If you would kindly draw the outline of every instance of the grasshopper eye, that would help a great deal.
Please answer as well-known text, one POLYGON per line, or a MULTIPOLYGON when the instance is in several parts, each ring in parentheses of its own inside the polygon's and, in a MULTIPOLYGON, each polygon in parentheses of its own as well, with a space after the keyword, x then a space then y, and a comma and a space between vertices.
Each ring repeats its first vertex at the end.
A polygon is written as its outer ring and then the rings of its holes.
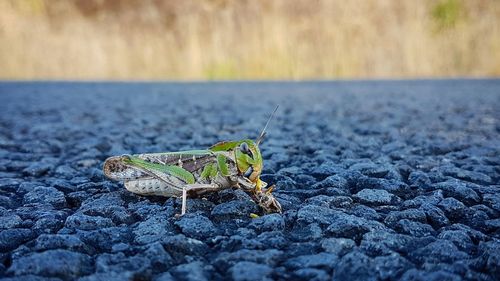
POLYGON ((240 149, 243 153, 247 154, 249 152, 249 148, 247 143, 244 142, 240 144, 240 149))
POLYGON ((240 144, 240 148, 241 152, 253 158, 253 155, 247 143, 244 142, 240 144))

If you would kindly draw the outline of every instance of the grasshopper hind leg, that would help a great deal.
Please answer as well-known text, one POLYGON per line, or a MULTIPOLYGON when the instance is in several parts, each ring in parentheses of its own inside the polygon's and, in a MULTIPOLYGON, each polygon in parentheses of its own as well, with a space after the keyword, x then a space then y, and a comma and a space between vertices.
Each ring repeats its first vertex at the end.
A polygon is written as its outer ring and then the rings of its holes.
POLYGON ((210 190, 215 191, 220 189, 220 186, 216 184, 191 184, 187 185, 182 186, 182 201, 181 214, 177 214, 176 217, 180 217, 186 213, 187 205, 187 196, 189 191, 200 190, 205 190, 209 191, 210 190))
POLYGON ((185 214, 186 212, 187 205, 186 207, 187 201, 187 186, 184 186, 182 192, 182 201, 181 216, 185 214))

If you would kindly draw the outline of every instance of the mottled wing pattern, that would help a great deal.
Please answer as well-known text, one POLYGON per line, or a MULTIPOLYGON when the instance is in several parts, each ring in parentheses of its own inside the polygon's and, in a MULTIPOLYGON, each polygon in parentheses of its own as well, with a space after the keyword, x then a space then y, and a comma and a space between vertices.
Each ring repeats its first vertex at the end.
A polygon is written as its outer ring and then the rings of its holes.
POLYGON ((215 157, 214 153, 208 150, 194 150, 190 151, 173 152, 165 153, 160 153, 142 154, 134 155, 146 161, 157 164, 168 165, 176 165, 184 169, 189 172, 193 173, 201 169, 208 163, 215 161, 215 157))
POLYGON ((104 165, 104 173, 109 177, 116 180, 124 181, 124 185, 129 191, 143 195, 178 196, 182 195, 182 187, 187 183, 191 183, 195 179, 198 179, 205 165, 216 160, 215 156, 212 151, 204 150, 189 151, 166 153, 162 153, 140 154, 128 156, 119 156, 108 158, 104 165), (133 162, 133 164, 127 162, 126 160, 133 162), (188 175, 187 178, 182 176, 188 175), (189 179, 190 176, 194 178, 189 179))

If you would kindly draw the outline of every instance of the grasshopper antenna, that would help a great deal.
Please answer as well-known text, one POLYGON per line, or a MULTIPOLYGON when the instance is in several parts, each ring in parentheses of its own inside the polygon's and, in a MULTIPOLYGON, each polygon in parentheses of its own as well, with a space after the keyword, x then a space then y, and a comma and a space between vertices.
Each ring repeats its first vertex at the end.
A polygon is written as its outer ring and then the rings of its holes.
POLYGON ((270 122, 274 116, 275 113, 279 107, 279 105, 277 105, 273 112, 271 114, 259 136, 256 141, 256 145, 258 146, 263 139, 266 133, 266 130, 270 122))

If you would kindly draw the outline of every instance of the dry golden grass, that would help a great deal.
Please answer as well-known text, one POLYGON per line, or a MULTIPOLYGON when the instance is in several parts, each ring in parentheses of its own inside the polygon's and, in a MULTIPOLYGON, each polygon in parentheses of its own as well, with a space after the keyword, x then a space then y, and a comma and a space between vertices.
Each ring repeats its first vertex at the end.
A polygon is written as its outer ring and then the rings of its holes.
POLYGON ((249 1, 211 0, 180 0, 176 1, 142 0, 0 0, 0 78, 7 79, 259 79, 299 79, 476 76, 498 76, 500 72, 500 1, 492 0, 256 0, 249 1))

